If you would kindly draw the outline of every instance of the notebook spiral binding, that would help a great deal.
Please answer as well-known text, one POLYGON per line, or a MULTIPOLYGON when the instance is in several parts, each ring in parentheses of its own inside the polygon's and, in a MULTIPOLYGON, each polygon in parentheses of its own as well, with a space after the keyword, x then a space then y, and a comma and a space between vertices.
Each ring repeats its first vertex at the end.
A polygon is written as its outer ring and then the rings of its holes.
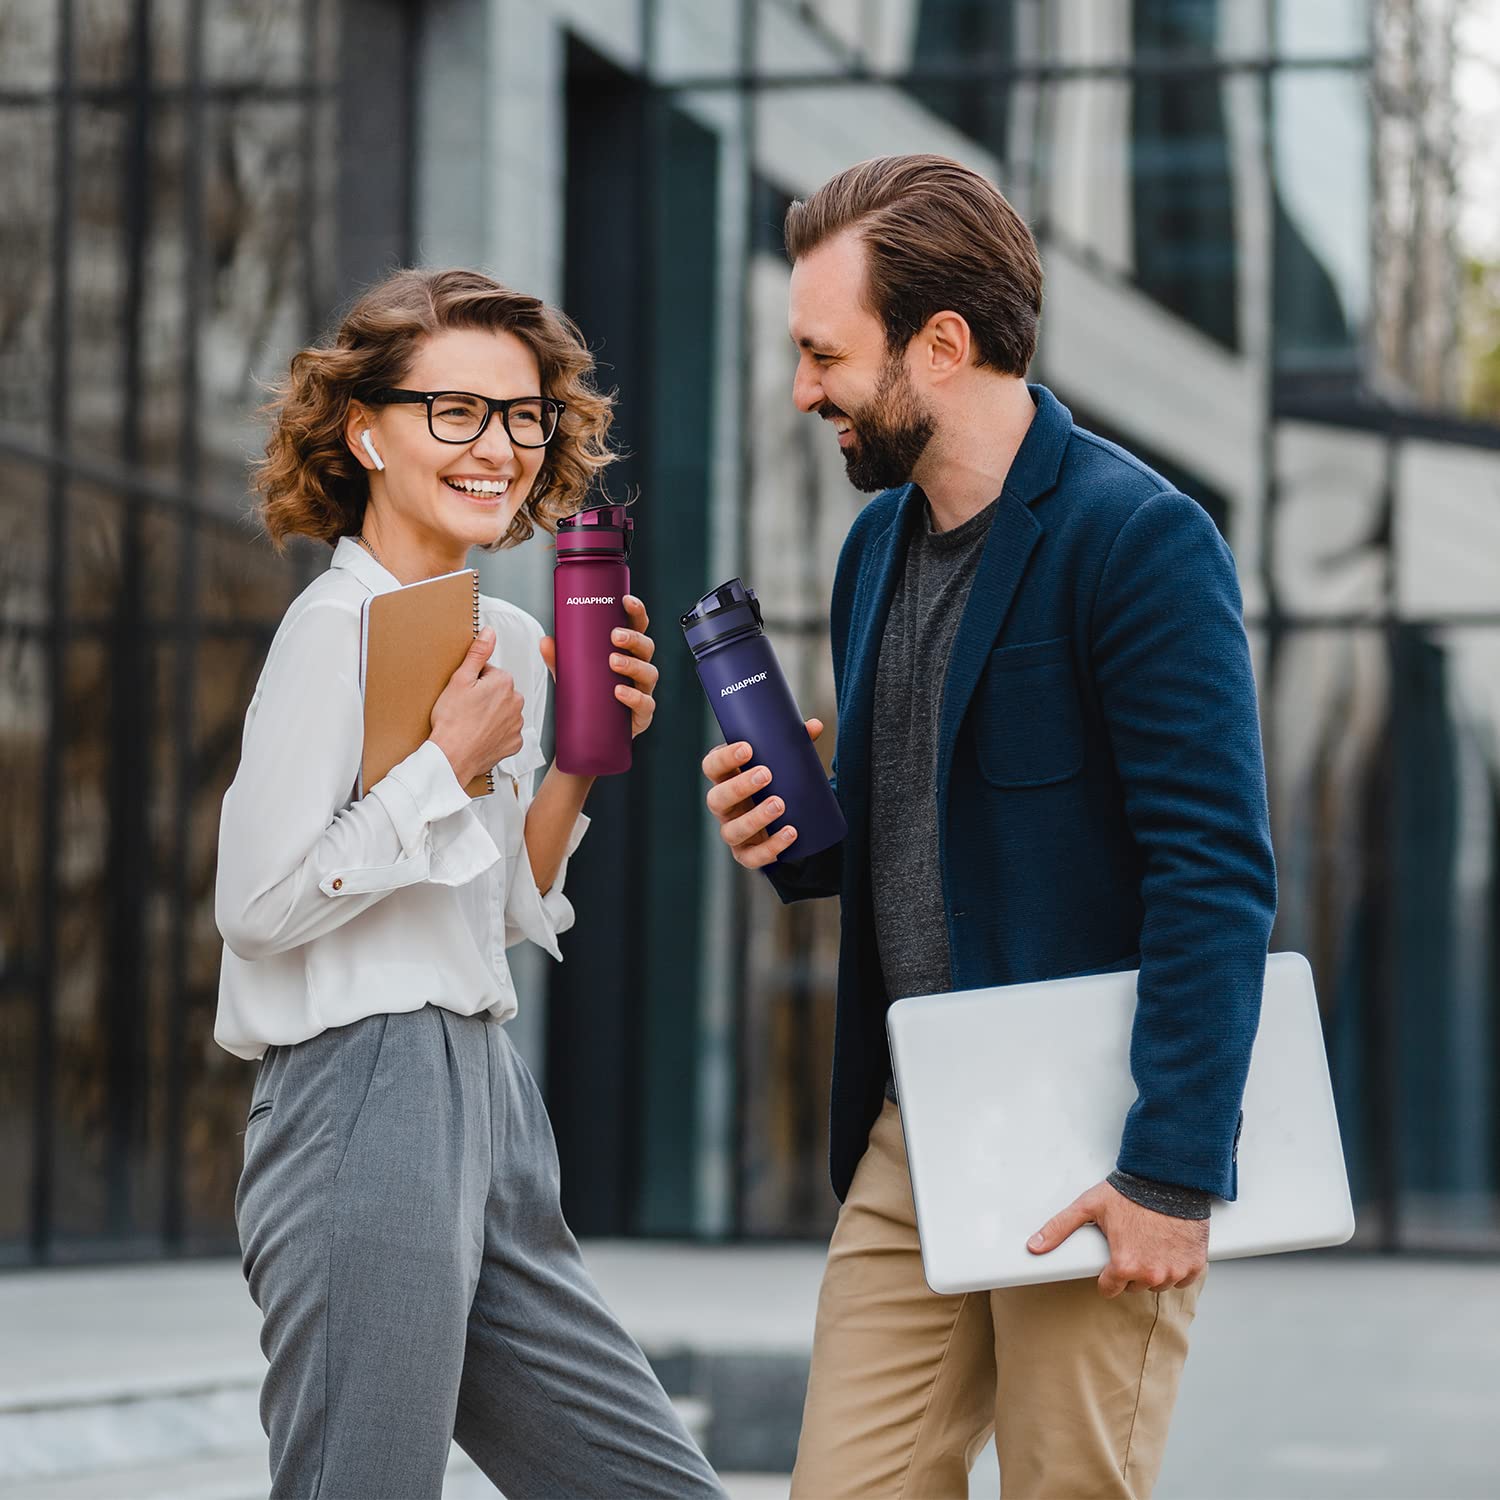
MULTIPOLYGON (((473 635, 477 637, 482 627, 480 604, 480 582, 478 573, 475 569, 472 573, 473 589, 473 599, 472 603, 473 617, 473 635)), ((495 780, 493 768, 485 770, 486 788, 486 794, 493 794, 495 790, 495 780)))

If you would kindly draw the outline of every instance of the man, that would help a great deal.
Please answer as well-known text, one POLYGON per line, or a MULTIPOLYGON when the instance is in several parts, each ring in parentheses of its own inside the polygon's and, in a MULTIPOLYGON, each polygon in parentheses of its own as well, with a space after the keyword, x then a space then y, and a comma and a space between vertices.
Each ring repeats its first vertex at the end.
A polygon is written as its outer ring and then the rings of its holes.
POLYGON ((1233 559, 1205 511, 1128 453, 1080 429, 1045 387, 1025 385, 1041 307, 1041 272, 1033 236, 1001 195, 978 175, 943 157, 872 160, 845 171, 787 214, 796 405, 832 424, 856 488, 879 492, 857 516, 839 557, 830 611, 839 722, 833 784, 850 826, 842 846, 797 861, 794 828, 766 837, 780 804, 748 800, 766 781, 743 743, 705 757, 709 804, 739 864, 765 870, 783 901, 840 894, 841 938, 831 1116, 831 1176, 842 1206, 822 1284, 794 1496, 964 1496, 969 1468, 993 1427, 1006 1497, 1145 1496, 1155 1483, 1205 1265, 1210 1198, 1235 1196, 1234 1149, 1276 898, 1256 702, 1233 559), (1125 1122, 1117 1170, 1066 1206, 1029 1243, 1043 1256, 1089 1221, 1107 1235, 1112 1259, 1100 1278, 944 1298, 925 1287, 883 1024, 885 1006, 904 995, 1140 967, 1131 1061, 1139 1095, 1125 1122))

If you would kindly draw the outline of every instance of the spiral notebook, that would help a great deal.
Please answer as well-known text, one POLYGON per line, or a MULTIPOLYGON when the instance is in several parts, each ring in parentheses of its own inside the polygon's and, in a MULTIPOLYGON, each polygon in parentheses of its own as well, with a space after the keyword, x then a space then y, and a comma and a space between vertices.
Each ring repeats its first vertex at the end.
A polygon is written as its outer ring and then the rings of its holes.
MULTIPOLYGON (((371 596, 362 606, 359 677, 364 706, 364 743, 358 786, 359 797, 429 738, 433 707, 481 629, 479 579, 476 570, 465 569, 371 596)), ((493 770, 476 776, 465 789, 472 798, 494 792, 493 770)))

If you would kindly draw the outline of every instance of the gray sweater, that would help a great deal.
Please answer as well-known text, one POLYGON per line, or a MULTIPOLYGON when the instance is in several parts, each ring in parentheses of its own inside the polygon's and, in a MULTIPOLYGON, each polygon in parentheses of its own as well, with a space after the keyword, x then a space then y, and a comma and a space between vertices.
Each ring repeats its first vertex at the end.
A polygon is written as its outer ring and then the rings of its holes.
MULTIPOLYGON (((876 939, 888 1001, 951 989, 950 959, 938 851, 935 783, 938 726, 949 654, 999 500, 947 532, 934 532, 930 506, 924 503, 891 604, 878 660, 871 755, 870 853, 876 939)), ((1187 1188, 1151 1182, 1117 1172, 1108 1179, 1122 1193, 1149 1208, 1179 1217, 1200 1218, 1208 1215, 1208 1195, 1187 1188)), ((894 1081, 887 1079, 887 1096, 895 1099, 894 1081)))

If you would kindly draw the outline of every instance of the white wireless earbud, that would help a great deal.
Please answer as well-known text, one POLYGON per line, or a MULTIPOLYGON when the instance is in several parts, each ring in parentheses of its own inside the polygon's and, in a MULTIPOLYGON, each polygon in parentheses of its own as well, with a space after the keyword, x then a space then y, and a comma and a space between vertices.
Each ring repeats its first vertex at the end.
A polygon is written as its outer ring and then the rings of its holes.
POLYGON ((361 442, 372 460, 376 469, 384 471, 385 466, 374 446, 370 430, 366 429, 361 436, 361 442))

